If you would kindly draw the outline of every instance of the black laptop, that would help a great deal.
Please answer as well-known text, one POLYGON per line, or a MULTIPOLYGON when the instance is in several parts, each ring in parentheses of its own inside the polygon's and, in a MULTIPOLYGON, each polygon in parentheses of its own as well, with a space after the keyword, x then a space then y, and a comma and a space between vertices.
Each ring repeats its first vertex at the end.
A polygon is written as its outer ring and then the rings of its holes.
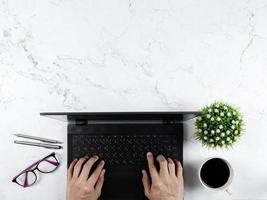
POLYGON ((142 180, 141 169, 147 169, 146 158, 146 152, 150 151, 156 156, 160 154, 183 162, 183 122, 200 114, 199 112, 88 112, 84 113, 40 113, 43 115, 58 119, 68 121, 68 166, 74 158, 79 158, 87 155, 91 156, 98 155, 101 159, 105 160, 105 181, 100 199, 107 200, 141 200, 145 199, 142 184, 142 180))

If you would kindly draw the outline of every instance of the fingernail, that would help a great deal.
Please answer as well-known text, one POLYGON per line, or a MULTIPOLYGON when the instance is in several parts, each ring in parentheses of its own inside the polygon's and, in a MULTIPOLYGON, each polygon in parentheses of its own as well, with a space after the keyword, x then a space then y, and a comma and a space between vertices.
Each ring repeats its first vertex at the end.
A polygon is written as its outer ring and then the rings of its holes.
POLYGON ((104 168, 103 171, 103 176, 105 174, 106 170, 104 168))
POLYGON ((152 156, 152 154, 153 153, 149 152, 148 151, 147 156, 152 156))
POLYGON ((102 160, 100 164, 103 165, 106 163, 102 160))

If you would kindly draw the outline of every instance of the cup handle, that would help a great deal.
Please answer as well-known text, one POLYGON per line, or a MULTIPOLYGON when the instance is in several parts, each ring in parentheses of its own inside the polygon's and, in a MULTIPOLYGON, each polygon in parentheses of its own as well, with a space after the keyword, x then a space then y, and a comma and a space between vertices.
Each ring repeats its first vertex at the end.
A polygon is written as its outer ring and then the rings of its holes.
POLYGON ((231 195, 233 194, 233 190, 230 188, 228 188, 224 190, 228 193, 228 195, 232 196, 231 195))

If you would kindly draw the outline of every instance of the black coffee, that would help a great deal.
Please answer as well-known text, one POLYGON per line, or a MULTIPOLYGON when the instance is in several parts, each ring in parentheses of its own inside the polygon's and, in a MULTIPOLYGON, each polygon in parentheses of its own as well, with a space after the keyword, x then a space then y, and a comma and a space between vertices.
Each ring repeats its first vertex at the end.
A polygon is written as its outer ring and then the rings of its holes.
POLYGON ((202 167, 200 172, 200 176, 203 182, 207 185, 212 188, 217 188, 221 187, 225 184, 226 184, 229 178, 230 174, 230 170, 227 164, 221 159, 217 158, 215 158, 208 160, 202 167))

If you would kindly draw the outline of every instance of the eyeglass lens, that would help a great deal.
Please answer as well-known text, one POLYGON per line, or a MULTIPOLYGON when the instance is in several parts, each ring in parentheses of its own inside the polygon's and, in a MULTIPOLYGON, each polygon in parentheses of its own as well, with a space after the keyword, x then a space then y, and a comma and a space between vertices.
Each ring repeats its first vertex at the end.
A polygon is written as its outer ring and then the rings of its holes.
POLYGON ((16 182, 20 185, 24 187, 27 187, 32 185, 36 182, 37 178, 34 172, 30 171, 28 171, 22 174, 18 177, 17 176, 16 182))
POLYGON ((42 161, 38 164, 37 169, 41 172, 46 173, 53 172, 58 167, 59 163, 57 159, 53 156, 51 156, 47 158, 42 161))

